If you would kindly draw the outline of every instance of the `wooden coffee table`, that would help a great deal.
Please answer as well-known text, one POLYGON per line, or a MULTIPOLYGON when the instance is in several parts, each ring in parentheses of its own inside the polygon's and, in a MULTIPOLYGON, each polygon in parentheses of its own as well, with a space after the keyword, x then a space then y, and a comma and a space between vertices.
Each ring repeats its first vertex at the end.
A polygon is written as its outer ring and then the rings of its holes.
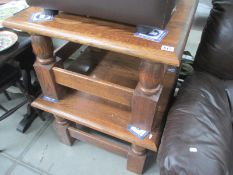
POLYGON ((184 49, 189 33, 193 18, 197 5, 197 0, 180 0, 177 6, 177 10, 173 16, 167 27, 169 32, 162 42, 157 43, 135 37, 133 34, 135 31, 135 27, 94 19, 87 18, 64 13, 57 15, 53 21, 33 23, 29 20, 32 14, 43 10, 38 8, 29 8, 4 22, 4 26, 22 30, 32 35, 32 44, 34 52, 37 56, 37 61, 34 65, 43 92, 42 96, 34 101, 32 105, 35 107, 53 114, 55 118, 54 123, 54 128, 61 141, 66 144, 71 145, 74 138, 91 143, 113 152, 128 157, 127 168, 135 173, 142 173, 146 157, 146 150, 157 151, 163 127, 165 115, 167 111, 167 107, 177 78, 177 72, 184 49), (83 64, 89 63, 89 71, 83 72, 80 68, 76 71, 73 69, 65 69, 63 64, 71 51, 75 51, 82 44, 89 46, 90 48, 78 58, 76 67, 85 67, 83 64), (129 132, 127 128, 129 124, 150 132, 150 133, 145 139, 141 139, 129 132), (54 53, 53 45, 51 38, 57 38, 73 42, 66 44, 54 53), (113 141, 103 135, 111 136, 117 140, 113 141), (73 125, 75 123, 80 126, 73 125))

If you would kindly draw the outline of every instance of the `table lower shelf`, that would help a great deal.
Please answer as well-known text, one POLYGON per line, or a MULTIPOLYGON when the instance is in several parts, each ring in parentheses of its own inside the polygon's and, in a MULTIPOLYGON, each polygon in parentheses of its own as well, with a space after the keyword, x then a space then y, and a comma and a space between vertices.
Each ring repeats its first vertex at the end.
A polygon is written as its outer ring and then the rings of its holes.
POLYGON ((128 131, 127 129, 130 119, 131 112, 129 107, 125 106, 115 103, 93 96, 83 93, 79 91, 68 89, 67 94, 58 103, 54 103, 46 101, 40 97, 35 100, 32 104, 32 106, 74 122, 81 125, 88 127, 95 130, 122 140, 145 148, 153 151, 157 151, 156 143, 158 135, 157 133, 151 133, 152 137, 147 136, 144 140, 139 139, 128 131))

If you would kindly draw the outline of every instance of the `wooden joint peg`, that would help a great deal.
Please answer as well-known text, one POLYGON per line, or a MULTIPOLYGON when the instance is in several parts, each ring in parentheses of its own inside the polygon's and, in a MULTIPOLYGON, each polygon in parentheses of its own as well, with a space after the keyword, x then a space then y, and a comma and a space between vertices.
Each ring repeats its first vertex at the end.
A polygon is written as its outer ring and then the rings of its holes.
POLYGON ((54 77, 52 68, 56 66, 57 67, 63 67, 62 63, 63 62, 59 59, 56 60, 53 56, 53 46, 51 38, 44 36, 37 36, 33 35, 32 38, 32 44, 33 50, 37 58, 36 62, 34 63, 34 67, 39 81, 41 86, 42 91, 44 96, 54 99, 59 100, 64 94, 64 90, 60 85, 56 84, 54 77))
POLYGON ((128 154, 127 165, 127 169, 138 174, 142 174, 143 172, 146 159, 147 155, 147 151, 146 149, 133 144, 132 144, 131 148, 128 154))
POLYGON ((162 83, 165 72, 165 66, 162 64, 158 64, 147 61, 142 61, 139 70, 139 82, 134 92, 132 100, 132 109, 131 124, 134 126, 144 130, 151 131, 152 131, 153 122, 157 108, 157 106, 160 96, 162 89, 162 83))
POLYGON ((72 145, 75 139, 71 137, 69 133, 68 128, 70 126, 70 122, 64 119, 57 116, 53 116, 55 117, 55 120, 53 122, 53 127, 56 133, 56 134, 61 142, 64 144, 68 145, 72 145))

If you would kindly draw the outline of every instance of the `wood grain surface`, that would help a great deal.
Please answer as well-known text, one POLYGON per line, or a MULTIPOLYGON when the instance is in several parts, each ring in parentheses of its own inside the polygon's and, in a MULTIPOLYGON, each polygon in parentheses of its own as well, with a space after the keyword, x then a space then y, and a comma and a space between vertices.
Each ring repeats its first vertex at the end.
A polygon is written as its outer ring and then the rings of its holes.
POLYGON ((32 104, 32 106, 61 117, 79 124, 90 128, 109 135, 117 138, 140 146, 153 151, 157 151, 157 147, 155 143, 156 133, 152 133, 153 135, 152 140, 148 137, 143 140, 139 139, 128 131, 127 128, 130 121, 130 117, 131 113, 129 107, 123 106, 116 103, 112 103, 103 99, 73 90, 68 92, 64 98, 57 103, 53 103, 46 101, 41 98, 37 98, 32 104))
POLYGON ((3 24, 4 26, 21 30, 30 33, 62 39, 74 42, 121 53, 128 55, 135 56, 135 58, 139 58, 175 66, 179 66, 180 62, 180 58, 183 53, 183 50, 187 40, 192 21, 197 5, 198 0, 178 0, 177 9, 167 26, 168 34, 161 43, 157 43, 143 39, 138 38, 134 36, 135 27, 106 21, 88 18, 69 14, 61 13, 52 21, 42 22, 31 22, 30 19, 31 15, 36 12, 43 11, 39 8, 29 8, 6 20, 3 24), (175 51, 171 52, 160 50, 163 45, 171 47, 174 47, 175 51))

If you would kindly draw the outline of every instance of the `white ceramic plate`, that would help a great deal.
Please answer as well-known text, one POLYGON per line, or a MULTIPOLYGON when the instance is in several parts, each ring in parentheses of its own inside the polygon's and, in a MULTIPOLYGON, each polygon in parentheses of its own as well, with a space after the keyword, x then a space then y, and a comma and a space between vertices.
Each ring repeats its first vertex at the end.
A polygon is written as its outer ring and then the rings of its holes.
POLYGON ((15 44, 17 42, 18 38, 17 34, 14 33, 9 31, 1 31, 0 34, 0 52, 5 50, 9 48, 15 44))

